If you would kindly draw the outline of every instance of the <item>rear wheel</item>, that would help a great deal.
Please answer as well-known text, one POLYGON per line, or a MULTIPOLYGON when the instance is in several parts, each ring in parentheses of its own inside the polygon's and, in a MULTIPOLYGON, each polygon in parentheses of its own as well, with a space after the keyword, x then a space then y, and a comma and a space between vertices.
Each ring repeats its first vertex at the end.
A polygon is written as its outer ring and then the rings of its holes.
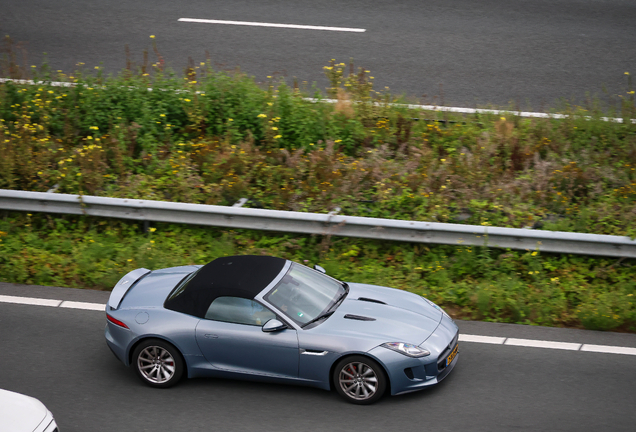
POLYGON ((178 350, 172 345, 160 339, 149 339, 139 344, 134 351, 133 356, 133 365, 138 375, 144 383, 150 386, 160 388, 166 388, 177 384, 183 375, 185 368, 185 364, 178 350))
POLYGON ((333 381, 337 391, 343 398, 349 402, 356 404, 372 404, 382 397, 387 387, 387 379, 383 369, 377 362, 367 357, 361 356, 350 356, 339 361, 334 370, 333 381))

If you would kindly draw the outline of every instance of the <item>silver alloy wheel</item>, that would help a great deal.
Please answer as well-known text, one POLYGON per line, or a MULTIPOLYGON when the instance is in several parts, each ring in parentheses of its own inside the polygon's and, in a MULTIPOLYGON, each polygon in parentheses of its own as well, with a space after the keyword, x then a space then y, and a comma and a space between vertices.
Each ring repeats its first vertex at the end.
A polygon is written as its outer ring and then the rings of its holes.
POLYGON ((378 378, 373 368, 366 364, 361 362, 352 362, 347 364, 340 370, 338 378, 340 387, 347 396, 355 400, 361 401, 369 399, 375 394, 378 388, 378 378))
POLYGON ((174 376, 175 370, 175 362, 169 351, 159 346, 149 346, 142 350, 137 357, 137 366, 143 377, 152 383, 159 384, 167 382, 174 376))

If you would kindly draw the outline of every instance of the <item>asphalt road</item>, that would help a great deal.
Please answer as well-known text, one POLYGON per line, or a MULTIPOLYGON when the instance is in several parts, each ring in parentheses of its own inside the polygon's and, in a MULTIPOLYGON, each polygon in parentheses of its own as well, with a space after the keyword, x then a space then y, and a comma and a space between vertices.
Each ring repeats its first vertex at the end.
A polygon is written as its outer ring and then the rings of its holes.
POLYGON ((74 0, 1 0, 0 33, 23 43, 29 54, 28 62, 39 64, 45 51, 52 69, 72 70, 77 62, 84 62, 88 68, 102 64, 107 71, 120 71, 125 65, 125 46, 129 45, 134 61, 141 63, 143 49, 150 48, 150 35, 156 35, 157 46, 168 63, 176 70, 184 69, 190 57, 196 62, 205 61, 206 51, 217 68, 239 68, 263 82, 268 75, 277 74, 327 86, 321 69, 332 58, 345 62, 354 57, 356 64, 371 70, 376 79, 376 90, 389 86, 394 93, 405 93, 421 103, 439 103, 449 106, 472 107, 490 104, 536 110, 555 106, 559 97, 582 101, 587 94, 624 94, 626 87, 626 71, 636 72, 636 2, 628 0, 449 0, 442 2, 415 0, 387 1, 369 0, 298 0, 294 1, 268 0, 185 0, 177 2, 165 0, 140 0, 133 2, 121 0, 84 1, 74 0), (359 33, 253 27, 179 22, 178 18, 194 18, 364 28, 367 32, 359 33))
MULTIPOLYGON (((359 407, 344 402, 334 393, 309 388, 213 379, 193 379, 167 390, 156 390, 143 385, 131 370, 119 363, 107 348, 103 336, 105 318, 103 312, 0 303, 0 387, 38 397, 53 412, 62 432, 105 431, 316 431, 320 430, 353 431, 433 430, 438 431, 634 431, 636 398, 636 362, 634 356, 468 343, 461 343, 459 363, 451 375, 437 387, 411 394, 385 398, 371 407, 359 407)), ((636 335, 470 322, 459 322, 461 331, 478 334, 636 347, 636 335)), ((104 303, 109 293, 92 291, 0 284, 0 294, 104 303)))

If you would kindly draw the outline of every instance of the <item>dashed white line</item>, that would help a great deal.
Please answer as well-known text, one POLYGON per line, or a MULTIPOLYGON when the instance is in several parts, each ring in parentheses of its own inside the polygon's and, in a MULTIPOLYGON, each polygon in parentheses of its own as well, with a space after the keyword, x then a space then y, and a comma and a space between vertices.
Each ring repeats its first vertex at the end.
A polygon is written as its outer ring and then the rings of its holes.
POLYGON ((505 341, 505 345, 518 346, 522 347, 545 348, 552 349, 573 350, 575 351, 580 349, 581 345, 582 344, 574 343, 559 342, 539 340, 521 339, 513 338, 509 338, 505 341))
POLYGON ((82 302, 68 301, 64 301, 58 306, 63 308, 78 309, 88 310, 103 311, 105 310, 105 304, 82 302))
MULTIPOLYGON (((611 354, 636 355, 636 348, 616 346, 573 343, 539 340, 525 339, 498 337, 468 334, 459 334, 459 341, 463 342, 515 346, 524 347, 581 351, 611 354)), ((0 295, 0 303, 6 303, 43 306, 98 311, 105 311, 106 304, 85 302, 67 301, 58 300, 4 295, 0 295)))
POLYGON ((195 18, 181 18, 177 21, 184 22, 216 24, 234 25, 245 26, 268 27, 313 30, 334 31, 347 32, 366 32, 366 29, 358 28, 333 27, 325 26, 300 25, 292 24, 265 23, 261 22, 230 21, 226 20, 197 19, 195 18))
POLYGON ((0 295, 0 302, 9 303, 20 304, 33 305, 54 307, 58 307, 62 302, 61 300, 56 300, 36 298, 23 297, 3 295, 0 295))
POLYGON ((466 342, 482 343, 489 344, 503 344, 507 338, 501 337, 483 336, 479 335, 461 334, 459 336, 459 341, 466 342))
POLYGON ((604 353, 615 354, 636 355, 636 348, 627 347, 611 346, 598 345, 584 344, 580 350, 582 351, 604 353))

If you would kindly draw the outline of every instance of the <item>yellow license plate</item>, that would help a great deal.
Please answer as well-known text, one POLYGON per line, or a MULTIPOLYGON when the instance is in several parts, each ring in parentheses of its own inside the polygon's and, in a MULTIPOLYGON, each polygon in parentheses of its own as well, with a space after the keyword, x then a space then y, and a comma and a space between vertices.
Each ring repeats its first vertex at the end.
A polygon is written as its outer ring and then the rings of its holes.
POLYGON ((458 343, 453 350, 447 358, 446 366, 450 365, 451 363, 458 353, 458 343))

